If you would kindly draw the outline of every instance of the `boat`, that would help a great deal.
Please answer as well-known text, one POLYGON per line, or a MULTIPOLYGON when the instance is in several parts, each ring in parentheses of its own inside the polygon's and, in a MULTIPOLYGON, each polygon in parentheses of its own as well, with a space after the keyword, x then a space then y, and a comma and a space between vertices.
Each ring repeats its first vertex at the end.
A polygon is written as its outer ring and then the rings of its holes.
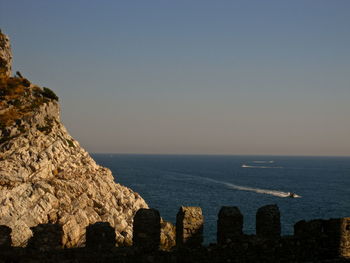
POLYGON ((288 197, 292 198, 296 198, 298 196, 296 194, 292 192, 288 192, 288 197))

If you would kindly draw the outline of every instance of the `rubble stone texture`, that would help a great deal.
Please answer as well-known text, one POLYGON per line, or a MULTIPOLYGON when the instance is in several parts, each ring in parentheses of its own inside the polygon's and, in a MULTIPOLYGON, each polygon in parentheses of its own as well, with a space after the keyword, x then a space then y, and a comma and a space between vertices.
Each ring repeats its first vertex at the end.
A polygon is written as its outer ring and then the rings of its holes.
POLYGON ((186 207, 182 206, 177 214, 176 223, 176 242, 177 246, 196 247, 200 246, 203 241, 203 230, 204 218, 202 214, 202 209, 199 207, 186 207))
POLYGON ((280 237, 281 233, 280 213, 279 209, 277 205, 267 205, 258 209, 257 213, 256 214, 256 233, 258 237, 267 238, 276 238, 280 237))
POLYGON ((339 254, 344 257, 346 257, 350 258, 350 217, 345 218, 337 219, 339 220, 340 230, 339 237, 340 235, 340 245, 339 243, 340 249, 339 254))
POLYGON ((4 35, 6 34, 1 33, 1 29, 0 32, 0 77, 10 77, 12 73, 11 74, 12 59, 12 55, 10 43, 8 36, 4 35))
POLYGON ((86 230, 86 247, 90 249, 109 249, 115 247, 115 233, 114 228, 112 228, 108 222, 98 222, 96 223, 88 226, 86 230))
POLYGON ((176 246, 176 228, 172 223, 165 221, 162 217, 161 220, 161 226, 160 245, 160 249, 163 250, 167 251, 172 249, 172 248, 176 246))
POLYGON ((50 224, 40 224, 37 226, 31 228, 33 235, 29 240, 28 243, 28 248, 37 249, 41 251, 47 251, 55 249, 59 249, 62 248, 62 239, 63 233, 62 228, 60 225, 56 224, 52 224, 48 223, 50 224))
POLYGON ((225 206, 220 209, 218 216, 217 227, 217 241, 219 244, 223 244, 228 243, 236 239, 240 239, 243 234, 243 216, 238 208, 239 207, 231 207, 225 206))
POLYGON ((134 218, 133 233, 133 245, 147 251, 158 250, 160 243, 160 230, 161 226, 160 221, 160 215, 158 211, 154 209, 140 209, 136 214, 134 218))

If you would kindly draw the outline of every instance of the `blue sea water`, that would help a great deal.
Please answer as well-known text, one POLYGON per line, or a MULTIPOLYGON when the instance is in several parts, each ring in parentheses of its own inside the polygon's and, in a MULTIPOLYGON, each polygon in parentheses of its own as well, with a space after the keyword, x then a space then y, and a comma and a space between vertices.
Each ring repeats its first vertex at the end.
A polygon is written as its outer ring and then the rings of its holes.
POLYGON ((275 156, 232 156, 180 155, 133 155, 111 154, 93 154, 94 159, 100 164, 111 169, 115 177, 115 181, 129 187, 140 194, 152 208, 158 209, 163 218, 174 223, 176 219, 176 214, 180 206, 198 206, 202 208, 205 219, 205 225, 204 229, 205 243, 216 242, 216 222, 218 212, 221 206, 238 206, 244 216, 244 232, 248 234, 255 234, 255 216, 257 208, 269 204, 277 204, 281 210, 282 235, 293 234, 293 225, 298 221, 304 219, 350 217, 350 157, 297 157, 275 156), (300 198, 288 198, 288 192, 296 193, 300 198))

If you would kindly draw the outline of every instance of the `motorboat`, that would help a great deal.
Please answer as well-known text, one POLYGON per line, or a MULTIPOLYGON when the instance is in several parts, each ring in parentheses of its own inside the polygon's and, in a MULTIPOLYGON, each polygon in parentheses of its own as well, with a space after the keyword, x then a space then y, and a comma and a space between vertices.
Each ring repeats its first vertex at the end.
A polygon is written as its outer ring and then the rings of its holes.
POLYGON ((288 197, 292 198, 296 198, 298 196, 296 194, 292 192, 288 192, 288 197))

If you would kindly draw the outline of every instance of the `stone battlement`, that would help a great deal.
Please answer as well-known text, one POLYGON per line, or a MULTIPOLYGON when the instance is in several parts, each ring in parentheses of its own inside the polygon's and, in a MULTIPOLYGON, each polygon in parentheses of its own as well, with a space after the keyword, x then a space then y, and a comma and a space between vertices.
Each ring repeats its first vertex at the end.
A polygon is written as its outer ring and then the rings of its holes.
POLYGON ((159 212, 154 209, 139 209, 134 217, 133 230, 133 245, 129 247, 116 247, 116 240, 115 229, 106 222, 100 222, 90 225, 86 228, 86 245, 82 248, 64 249, 62 241, 63 235, 62 227, 57 224, 41 224, 32 228, 33 235, 29 240, 26 248, 11 247, 11 229, 6 226, 0 226, 0 262, 4 258, 6 262, 27 262, 28 257, 36 261, 54 262, 64 260, 68 262, 196 262, 302 262, 306 261, 313 262, 325 261, 330 262, 345 262, 350 256, 350 218, 342 218, 325 220, 321 219, 297 222, 294 227, 294 236, 281 236, 280 212, 277 205, 268 205, 258 209, 256 216, 256 235, 244 235, 243 230, 243 216, 238 207, 222 207, 218 213, 217 228, 217 244, 212 244, 206 247, 202 246, 204 221, 201 207, 181 207, 176 217, 176 233, 172 233, 176 239, 176 246, 167 252, 159 250, 161 241, 161 218, 159 212))

